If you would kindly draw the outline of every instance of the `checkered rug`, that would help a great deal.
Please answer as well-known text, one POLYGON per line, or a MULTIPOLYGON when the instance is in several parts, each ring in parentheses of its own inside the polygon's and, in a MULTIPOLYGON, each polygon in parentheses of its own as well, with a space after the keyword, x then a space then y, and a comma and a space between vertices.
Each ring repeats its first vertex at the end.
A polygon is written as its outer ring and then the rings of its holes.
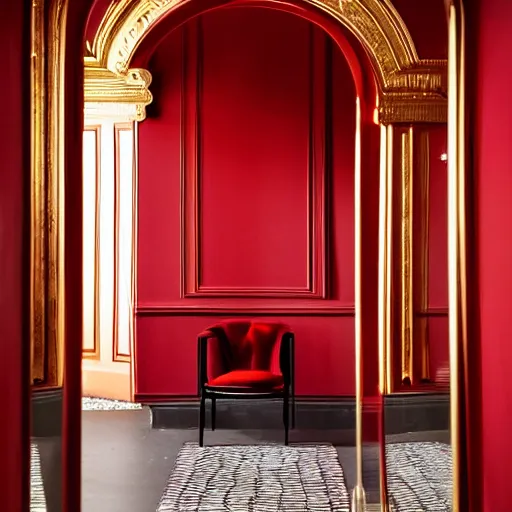
POLYGON ((395 443, 386 445, 386 463, 389 500, 394 512, 452 512, 452 454, 450 445, 438 442, 410 442, 408 443, 395 443))
POLYGON ((336 449, 330 445, 297 445, 293 446, 271 445, 247 445, 199 447, 196 443, 186 443, 180 452, 158 507, 157 512, 300 512, 310 511, 321 512, 350 512, 350 501, 343 472, 338 460, 336 449))

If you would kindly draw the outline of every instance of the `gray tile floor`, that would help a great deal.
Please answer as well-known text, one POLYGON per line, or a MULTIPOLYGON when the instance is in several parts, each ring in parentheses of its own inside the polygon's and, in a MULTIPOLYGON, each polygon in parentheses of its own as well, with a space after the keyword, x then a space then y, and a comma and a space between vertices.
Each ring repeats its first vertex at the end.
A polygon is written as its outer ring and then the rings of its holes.
MULTIPOLYGON (((151 428, 149 421, 149 411, 144 409, 137 411, 124 411, 104 412, 88 411, 83 413, 82 488, 83 512, 155 512, 162 493, 178 453, 183 444, 188 441, 197 441, 197 430, 156 430, 151 428)), ((210 444, 253 444, 269 442, 282 442, 282 431, 247 431, 219 430, 205 433, 205 443, 210 444)), ((290 437, 290 442, 328 442, 336 446, 338 439, 342 434, 332 431, 294 431, 290 437)), ((345 446, 337 446, 338 455, 345 473, 348 489, 353 488, 355 476, 355 448, 345 446)), ((366 450, 365 455, 374 460, 376 464, 374 470, 378 469, 377 448, 366 450)), ((369 477, 373 471, 367 471, 369 477)))
MULTIPOLYGON (((82 475, 82 512, 155 512, 178 452, 186 441, 197 441, 197 430, 157 430, 151 428, 149 410, 145 408, 137 410, 111 410, 107 411, 91 410, 83 412, 82 475)), ((60 438, 41 438, 33 440, 38 444, 47 502, 47 512, 60 512, 59 500, 60 494, 59 480, 60 438)), ((355 484, 356 455, 354 446, 347 446, 346 433, 333 430, 316 431, 291 431, 290 442, 325 442, 335 445, 346 479, 347 486, 350 492, 355 484)), ((247 431, 219 430, 205 432, 205 443, 210 444, 253 444, 269 442, 282 442, 283 431, 247 431)), ((363 477, 369 503, 379 501, 379 469, 378 446, 370 445, 363 450, 364 468, 363 477)), ((390 442, 422 440, 446 440, 447 432, 432 432, 389 437, 390 442)))

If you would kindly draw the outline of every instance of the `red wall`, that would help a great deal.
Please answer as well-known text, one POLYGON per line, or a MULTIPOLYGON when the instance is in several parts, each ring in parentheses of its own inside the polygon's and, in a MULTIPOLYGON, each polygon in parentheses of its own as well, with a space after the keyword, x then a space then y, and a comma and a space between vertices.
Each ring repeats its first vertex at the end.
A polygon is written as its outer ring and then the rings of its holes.
POLYGON ((448 36, 446 16, 445 0, 425 0, 421 1, 401 0, 392 0, 393 5, 401 17, 410 33, 416 48, 419 58, 424 59, 447 59, 448 55, 448 36))
MULTIPOLYGON (((212 12, 170 34, 157 49, 150 62, 155 100, 148 110, 148 117, 139 127, 139 199, 136 358, 136 391, 138 398, 196 395, 196 334, 218 319, 235 316, 276 316, 290 324, 296 334, 297 394, 302 395, 349 395, 354 393, 354 201, 353 197, 355 94, 352 77, 342 54, 319 29, 290 14, 265 9, 239 8, 212 12)), ((377 179, 373 189, 364 193, 377 194, 377 179)))
POLYGON ((29 417, 28 413, 30 377, 29 373, 28 306, 27 298, 28 286, 28 231, 29 196, 26 192, 30 177, 30 126, 29 121, 30 83, 30 6, 21 2, 0 2, 0 18, 8 21, 0 33, 0 46, 6 49, 6 79, 0 82, 0 96, 4 103, 5 122, 0 123, 0 152, 2 156, 0 171, 0 351, 0 373, 3 383, 2 398, 4 413, 0 422, 0 510, 28 510, 29 482, 29 417))
POLYGON ((504 464, 512 458, 512 446, 510 439, 512 428, 512 403, 510 362, 512 357, 512 311, 511 304, 512 282, 512 105, 510 101, 512 86, 512 73, 509 65, 512 42, 512 4, 507 0, 485 0, 485 2, 471 2, 466 5, 470 26, 468 33, 468 54, 473 56, 468 62, 469 105, 475 115, 470 120, 471 142, 472 188, 476 201, 476 211, 469 228, 470 236, 477 235, 471 241, 476 250, 476 274, 471 275, 478 278, 478 288, 470 287, 474 293, 470 297, 476 308, 472 316, 470 356, 472 372, 469 383, 473 391, 469 403, 474 414, 470 427, 470 446, 471 462, 477 470, 482 472, 484 489, 484 508, 478 508, 478 502, 474 509, 489 512, 507 512, 512 502, 512 487, 504 464), (479 425, 484 426, 479 439, 479 425))

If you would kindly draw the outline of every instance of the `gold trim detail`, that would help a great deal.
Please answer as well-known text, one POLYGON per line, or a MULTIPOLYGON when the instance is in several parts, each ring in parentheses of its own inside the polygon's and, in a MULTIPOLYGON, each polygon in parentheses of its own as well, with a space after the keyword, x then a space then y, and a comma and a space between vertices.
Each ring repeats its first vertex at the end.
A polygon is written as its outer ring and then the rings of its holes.
POLYGON ((363 482, 363 397, 362 322, 361 314, 362 300, 362 285, 361 281, 362 269, 362 213, 361 204, 362 198, 361 185, 362 131, 361 101, 357 96, 356 104, 355 149, 354 176, 354 214, 355 224, 354 253, 355 265, 354 274, 355 304, 355 369, 356 377, 355 381, 356 409, 356 483, 352 495, 352 511, 364 511, 366 507, 366 497, 363 482))
POLYGON ((465 78, 465 16, 462 0, 450 0, 449 5, 449 64, 448 87, 449 96, 448 129, 448 253, 450 376, 451 422, 450 426, 453 466, 453 501, 452 506, 453 512, 461 512, 464 501, 462 483, 467 464, 462 464, 463 455, 461 441, 465 417, 463 413, 468 374, 464 366, 467 353, 466 259, 465 181, 466 177, 465 170, 465 98, 464 94, 465 78))
POLYGON ((132 222, 133 228, 132 245, 131 252, 132 250, 131 295, 131 311, 130 334, 130 352, 133 356, 132 364, 130 366, 130 396, 133 401, 135 390, 135 373, 136 369, 135 360, 136 314, 137 300, 137 271, 138 265, 137 261, 138 253, 137 249, 138 245, 138 198, 139 142, 139 127, 138 122, 133 122, 133 160, 134 164, 133 175, 132 202, 132 222))
POLYGON ((379 120, 381 124, 402 123, 447 123, 447 105, 444 97, 431 94, 423 96, 415 97, 410 93, 404 92, 402 93, 387 93, 383 95, 379 109, 379 120))
MULTIPOLYGON (((64 211, 64 195, 65 187, 64 176, 65 164, 64 159, 65 121, 66 117, 64 95, 66 29, 68 0, 51 0, 48 19, 48 48, 47 52, 48 72, 47 83, 50 84, 47 99, 48 118, 47 131, 47 139, 48 157, 46 161, 47 169, 39 169, 40 175, 47 171, 47 229, 46 234, 48 238, 47 287, 48 298, 47 337, 54 342, 57 348, 57 385, 62 386, 64 373, 65 304, 64 261, 64 217, 58 213, 64 211)), ((32 235, 37 237, 42 235, 38 232, 32 235)))
POLYGON ((86 57, 84 92, 87 113, 88 104, 95 104, 97 107, 101 105, 107 110, 105 117, 109 114, 108 104, 115 103, 125 104, 133 107, 132 111, 129 115, 129 120, 140 121, 144 120, 146 116, 146 106, 152 102, 153 97, 149 90, 149 86, 152 78, 150 73, 143 69, 130 69, 123 75, 117 74, 101 66, 94 58, 86 57))
POLYGON ((381 125, 380 152, 380 187, 379 210, 379 309, 378 313, 379 329, 379 390, 382 395, 390 393, 392 389, 392 344, 391 340, 392 326, 392 302, 391 289, 392 281, 391 276, 392 254, 392 214, 393 206, 392 197, 394 152, 393 151, 394 129, 392 125, 381 125))
POLYGON ((411 384, 414 380, 414 351, 413 320, 414 316, 413 293, 413 169, 414 133, 411 126, 407 131, 401 134, 401 262, 401 377, 402 383, 408 379, 411 384))
POLYGON ((45 360, 47 356, 46 345, 46 280, 45 276, 46 242, 46 205, 45 144, 46 131, 45 127, 46 109, 45 98, 46 94, 45 61, 44 0, 32 2, 32 18, 31 37, 32 43, 31 56, 32 60, 31 93, 32 100, 31 141, 32 148, 31 155, 31 232, 41 234, 36 237, 31 237, 30 260, 31 312, 30 324, 31 338, 31 383, 42 383, 46 382, 45 360))
MULTIPOLYGON (((446 60, 420 60, 411 37, 403 21, 390 1, 356 0, 341 5, 339 0, 303 0, 308 4, 329 14, 352 32, 363 45, 371 59, 378 80, 380 92, 379 121, 384 124, 403 122, 446 122, 447 113, 446 94, 446 60)), ((128 83, 122 84, 132 75, 144 71, 130 69, 130 63, 140 43, 153 27, 173 11, 193 0, 121 0, 110 5, 91 44, 87 42, 87 54, 85 58, 85 78, 86 101, 101 96, 103 102, 123 102, 125 95, 131 100, 136 97, 138 102, 145 107, 151 101, 147 80, 149 73, 136 82, 140 87, 134 97, 128 83), (101 75, 112 82, 108 94, 96 78, 101 75)))
POLYGON ((418 238, 417 253, 413 254, 414 306, 414 333, 417 350, 419 350, 419 363, 415 372, 424 381, 430 379, 430 369, 429 322, 428 318, 418 315, 418 312, 426 312, 429 308, 429 232, 430 162, 430 138, 428 129, 418 132, 415 142, 415 159, 414 164, 417 169, 417 183, 418 193, 414 200, 420 201, 415 208, 418 213, 420 226, 415 234, 418 238))

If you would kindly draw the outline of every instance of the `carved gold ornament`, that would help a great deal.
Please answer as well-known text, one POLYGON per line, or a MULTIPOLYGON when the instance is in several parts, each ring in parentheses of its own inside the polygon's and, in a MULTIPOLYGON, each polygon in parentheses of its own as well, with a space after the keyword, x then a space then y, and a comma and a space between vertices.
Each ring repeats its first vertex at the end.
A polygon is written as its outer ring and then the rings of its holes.
MULTIPOLYGON (((379 122, 386 124, 396 122, 446 122, 447 113, 446 92, 446 60, 420 60, 411 37, 403 21, 389 0, 303 0, 305 4, 326 12, 353 33, 368 53, 377 77, 380 91, 379 100, 379 122)), ((85 60, 85 92, 86 102, 112 102, 131 103, 139 106, 139 120, 143 120, 145 107, 151 101, 149 72, 138 69, 130 69, 130 63, 140 43, 158 22, 183 5, 196 1, 199 9, 201 0, 120 0, 110 5, 91 44, 88 45, 85 60)))

